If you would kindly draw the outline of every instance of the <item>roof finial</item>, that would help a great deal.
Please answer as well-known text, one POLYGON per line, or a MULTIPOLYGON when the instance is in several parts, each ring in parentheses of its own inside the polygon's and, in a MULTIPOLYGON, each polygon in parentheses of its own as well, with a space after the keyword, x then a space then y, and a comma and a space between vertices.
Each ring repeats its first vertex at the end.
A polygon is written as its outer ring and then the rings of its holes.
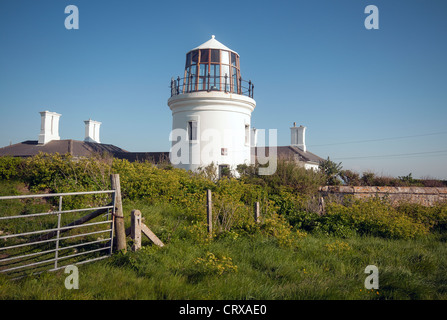
POLYGON ((215 39, 215 35, 212 35, 212 39, 215 39))

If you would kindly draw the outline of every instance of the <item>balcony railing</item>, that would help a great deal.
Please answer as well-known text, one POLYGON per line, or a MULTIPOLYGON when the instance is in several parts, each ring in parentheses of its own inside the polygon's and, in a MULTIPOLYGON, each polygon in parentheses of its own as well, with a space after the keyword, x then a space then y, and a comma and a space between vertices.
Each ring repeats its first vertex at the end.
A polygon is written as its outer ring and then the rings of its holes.
POLYGON ((176 95, 194 92, 206 91, 209 92, 219 91, 227 93, 234 93, 247 96, 253 99, 254 93, 254 86, 252 82, 244 80, 241 78, 237 79, 227 76, 212 76, 209 74, 206 76, 199 76, 193 75, 183 78, 171 79, 171 97, 176 95))

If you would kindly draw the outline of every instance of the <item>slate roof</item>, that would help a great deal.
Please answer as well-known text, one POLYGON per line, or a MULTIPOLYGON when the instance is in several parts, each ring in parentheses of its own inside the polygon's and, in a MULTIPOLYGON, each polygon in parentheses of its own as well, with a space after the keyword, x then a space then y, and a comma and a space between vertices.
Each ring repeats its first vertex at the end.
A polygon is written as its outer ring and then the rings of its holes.
MULTIPOLYGON (((297 147, 293 146, 280 146, 276 147, 277 158, 288 159, 292 159, 296 161, 312 163, 319 164, 319 162, 324 160, 324 159, 308 151, 305 152, 297 147)), ((262 153, 261 147, 254 147, 252 152, 256 157, 261 151, 262 153)), ((269 156, 270 152, 270 147, 265 147, 265 156, 269 156)))
POLYGON ((107 153, 112 154, 119 152, 128 152, 125 150, 110 144, 95 143, 75 140, 53 140, 43 145, 39 144, 37 140, 29 140, 23 142, 0 148, 0 156, 4 156, 29 157, 38 154, 39 152, 51 154, 56 153, 63 154, 70 153, 74 156, 79 157, 85 157, 97 153, 107 153))
MULTIPOLYGON (((138 161, 149 161, 154 163, 169 162, 169 152, 131 152, 110 144, 96 143, 74 140, 53 140, 44 145, 40 145, 36 140, 29 140, 20 143, 0 148, 0 156, 30 157, 39 153, 39 152, 51 154, 56 153, 63 154, 70 153, 75 157, 87 157, 96 154, 101 154, 106 153, 116 158, 122 159, 126 159, 131 162, 138 161)), ((293 146, 280 146, 276 148, 277 157, 285 159, 292 159, 296 161, 318 164, 324 159, 308 151, 305 152, 298 148, 293 146)), ((252 153, 255 157, 262 152, 260 147, 253 147, 252 153)), ((269 156, 271 149, 270 147, 265 147, 265 156, 269 156)))

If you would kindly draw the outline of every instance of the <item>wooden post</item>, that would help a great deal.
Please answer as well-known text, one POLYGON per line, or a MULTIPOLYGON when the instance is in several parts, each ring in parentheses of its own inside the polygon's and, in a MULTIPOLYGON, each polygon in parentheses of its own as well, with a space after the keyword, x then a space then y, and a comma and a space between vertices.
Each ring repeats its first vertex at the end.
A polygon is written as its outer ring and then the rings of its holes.
POLYGON ((255 223, 259 223, 260 221, 260 206, 259 202, 255 202, 254 209, 254 217, 255 223))
POLYGON ((111 187, 115 192, 115 226, 116 244, 116 248, 118 251, 122 250, 125 252, 127 251, 126 240, 125 228, 124 223, 124 218, 122 204, 119 174, 113 174, 110 176, 111 182, 111 187))
POLYGON ((133 246, 132 247, 132 251, 136 251, 140 249, 141 247, 141 226, 142 228, 141 219, 141 212, 138 210, 133 210, 131 213, 131 236, 134 242, 133 246))
POLYGON ((212 197, 211 190, 208 189, 207 192, 207 217, 208 231, 211 236, 212 233, 212 197))
POLYGON ((325 198, 321 197, 319 199, 319 215, 321 216, 325 214, 325 206, 324 199, 325 198))

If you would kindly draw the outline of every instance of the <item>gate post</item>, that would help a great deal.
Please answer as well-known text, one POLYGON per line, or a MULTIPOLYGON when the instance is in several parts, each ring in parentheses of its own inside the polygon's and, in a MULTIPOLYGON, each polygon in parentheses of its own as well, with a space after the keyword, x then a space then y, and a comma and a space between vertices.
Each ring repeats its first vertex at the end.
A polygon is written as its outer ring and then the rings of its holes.
POLYGON ((127 251, 126 240, 125 228, 124 223, 124 218, 122 206, 122 202, 120 186, 120 181, 119 174, 113 174, 110 176, 111 182, 111 187, 115 192, 115 225, 116 243, 117 247, 115 248, 119 251, 122 250, 125 252, 127 251))

